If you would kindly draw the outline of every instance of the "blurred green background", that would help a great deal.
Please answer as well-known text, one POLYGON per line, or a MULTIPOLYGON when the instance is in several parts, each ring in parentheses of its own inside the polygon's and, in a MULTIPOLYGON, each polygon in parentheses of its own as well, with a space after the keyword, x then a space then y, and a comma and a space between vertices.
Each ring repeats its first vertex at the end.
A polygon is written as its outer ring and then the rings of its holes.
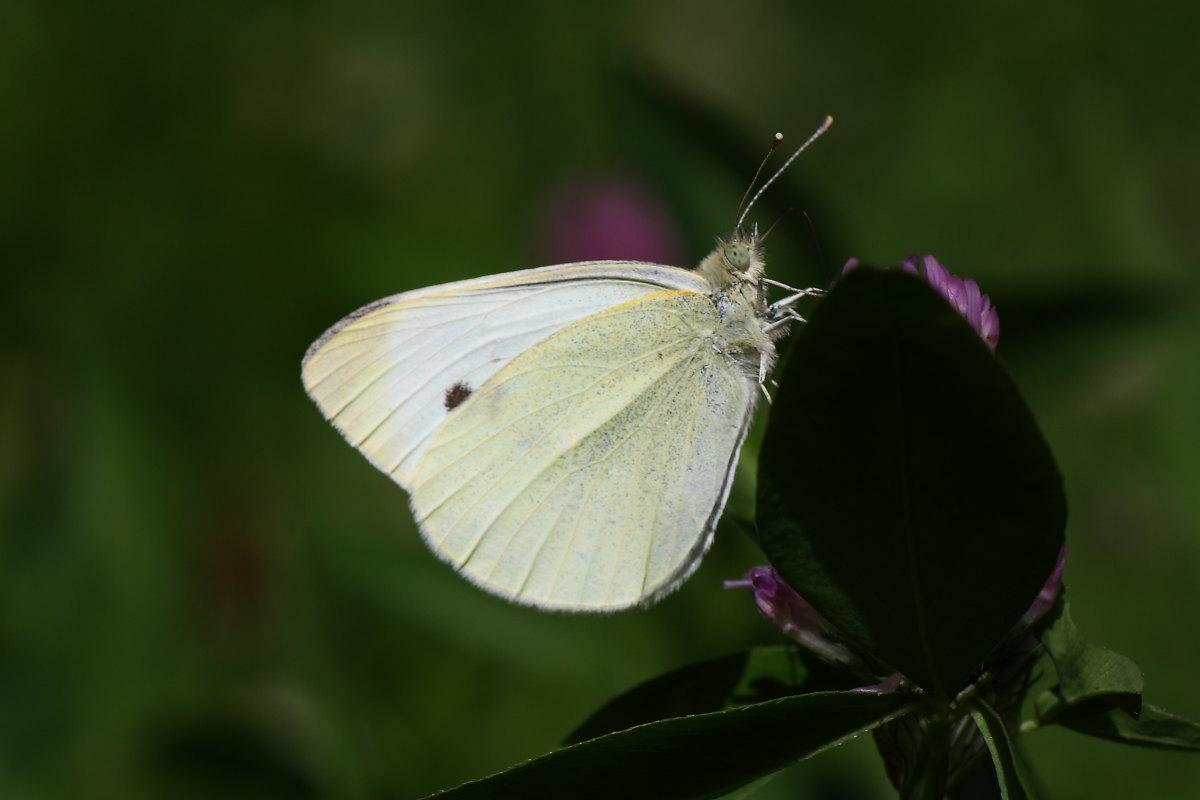
MULTIPOLYGON (((838 121, 755 211, 761 225, 799 204, 770 240, 770 272, 789 283, 823 281, 850 255, 892 264, 910 252, 934 252, 953 271, 975 277, 1000 308, 1000 350, 1060 459, 1072 508, 1068 581, 1076 620, 1088 637, 1134 657, 1146 672, 1149 701, 1200 719, 1194 667, 1200 635, 1200 258, 1199 5, 1190 2, 953 4, 718 2, 436 4, 257 0, 196 4, 11 0, 0 9, 0 298, 0 796, 23 798, 162 797, 413 798, 543 752, 606 698, 664 670, 777 638, 746 596, 719 586, 762 560, 743 532, 752 490, 752 447, 713 552, 683 589, 651 610, 599 618, 544 614, 508 605, 466 584, 427 551, 411 523, 404 494, 339 439, 302 392, 299 357, 326 327, 361 304, 409 288, 540 264, 556 186, 576 175, 636 181, 672 224, 684 263, 696 262, 731 224, 739 196, 776 129, 798 144, 828 112, 838 121)), ((1200 797, 1200 756, 1138 750, 1048 729, 1023 740, 1050 797, 1200 797)), ((887 797, 869 742, 861 740, 781 776, 762 797, 887 797)))

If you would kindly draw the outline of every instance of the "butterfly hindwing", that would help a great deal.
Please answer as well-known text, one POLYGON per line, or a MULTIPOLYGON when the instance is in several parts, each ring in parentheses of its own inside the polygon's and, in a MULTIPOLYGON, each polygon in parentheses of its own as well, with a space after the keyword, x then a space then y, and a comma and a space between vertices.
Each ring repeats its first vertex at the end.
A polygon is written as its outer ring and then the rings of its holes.
POLYGON ((545 608, 611 610, 653 600, 687 577, 706 550, 723 503, 756 396, 756 380, 729 365, 728 356, 713 348, 712 334, 719 324, 718 312, 707 294, 668 290, 633 299, 573 322, 519 355, 483 383, 433 434, 410 478, 414 512, 431 547, 475 582, 511 599, 545 608))

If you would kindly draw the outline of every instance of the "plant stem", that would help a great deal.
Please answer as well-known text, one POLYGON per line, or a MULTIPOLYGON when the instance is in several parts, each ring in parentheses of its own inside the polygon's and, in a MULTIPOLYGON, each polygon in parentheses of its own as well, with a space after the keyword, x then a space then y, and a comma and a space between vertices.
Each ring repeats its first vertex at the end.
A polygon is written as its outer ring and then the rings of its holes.
POLYGON ((943 800, 946 792, 947 771, 952 727, 950 722, 938 715, 929 717, 922 733, 922 740, 913 768, 901 790, 900 800, 943 800))

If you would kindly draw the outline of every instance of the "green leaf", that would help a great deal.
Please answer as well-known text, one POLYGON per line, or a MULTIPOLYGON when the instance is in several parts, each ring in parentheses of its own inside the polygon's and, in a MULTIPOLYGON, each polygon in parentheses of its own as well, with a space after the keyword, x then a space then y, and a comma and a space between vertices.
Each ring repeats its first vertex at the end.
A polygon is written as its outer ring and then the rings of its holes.
POLYGON ((1058 604, 1053 618, 1040 637, 1041 641, 1054 664, 1059 682, 1052 695, 1058 702, 1046 708, 1046 701, 1039 697, 1039 714, 1051 718, 1056 715, 1070 712, 1071 707, 1087 707, 1089 713, 1102 711, 1110 707, 1119 707, 1136 716, 1140 709, 1144 682, 1140 668, 1131 659, 1102 647, 1086 643, 1071 620, 1068 604, 1064 601, 1058 604))
POLYGON ((721 795, 717 800, 750 800, 759 795, 759 792, 764 789, 771 783, 779 777, 782 771, 777 771, 753 780, 726 793, 721 795))
POLYGON ((1092 714, 1072 714, 1057 718, 1055 722, 1078 732, 1097 737, 1130 744, 1164 749, 1187 750, 1195 751, 1200 750, 1200 724, 1168 712, 1150 704, 1143 704, 1139 715, 1135 717, 1123 708, 1114 707, 1092 714))
POLYGON ((844 672, 829 666, 808 652, 788 644, 759 648, 687 666, 667 673, 644 683, 610 701, 566 737, 564 744, 570 744, 657 720, 716 711, 734 705, 745 705, 799 693, 850 689, 862 682, 844 672))
POLYGON ((1051 572, 1063 542, 1065 502, 1054 460, 1032 417, 999 361, 954 310, 923 282, 909 274, 860 268, 840 280, 799 335, 778 389, 760 461, 758 517, 762 547, 783 578, 842 631, 927 690, 945 699, 969 681, 980 663, 1022 616, 1051 572))
POLYGON ((446 800, 468 800, 476 798, 541 797, 652 799, 713 798, 795 761, 816 754, 899 716, 915 704, 915 696, 901 693, 829 692, 793 696, 706 714, 654 722, 556 750, 491 776, 432 796, 446 800))
POLYGON ((982 735, 990 753, 1000 793, 1001 800, 1026 800, 1034 795, 1027 787, 1020 762, 1007 728, 998 713, 988 704, 976 695, 971 702, 971 715, 982 735))

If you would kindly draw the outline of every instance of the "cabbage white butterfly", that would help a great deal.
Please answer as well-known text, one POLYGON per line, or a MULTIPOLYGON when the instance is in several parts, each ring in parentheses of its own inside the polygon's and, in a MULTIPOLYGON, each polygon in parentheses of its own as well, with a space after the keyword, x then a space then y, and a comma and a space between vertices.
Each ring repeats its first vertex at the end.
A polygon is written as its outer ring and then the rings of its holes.
POLYGON ((599 261, 552 266, 451 283, 398 294, 365 306, 334 325, 309 348, 302 363, 302 383, 321 411, 354 447, 410 493, 412 511, 429 547, 475 584, 518 603, 559 610, 610 611, 657 601, 688 578, 709 546, 729 491, 741 446, 775 356, 775 341, 798 316, 792 305, 815 290, 796 290, 765 278, 760 236, 740 225, 763 190, 833 121, 828 119, 759 190, 740 216, 735 231, 693 270, 641 262, 599 261), (768 284, 794 292, 773 304, 766 299, 768 284))

